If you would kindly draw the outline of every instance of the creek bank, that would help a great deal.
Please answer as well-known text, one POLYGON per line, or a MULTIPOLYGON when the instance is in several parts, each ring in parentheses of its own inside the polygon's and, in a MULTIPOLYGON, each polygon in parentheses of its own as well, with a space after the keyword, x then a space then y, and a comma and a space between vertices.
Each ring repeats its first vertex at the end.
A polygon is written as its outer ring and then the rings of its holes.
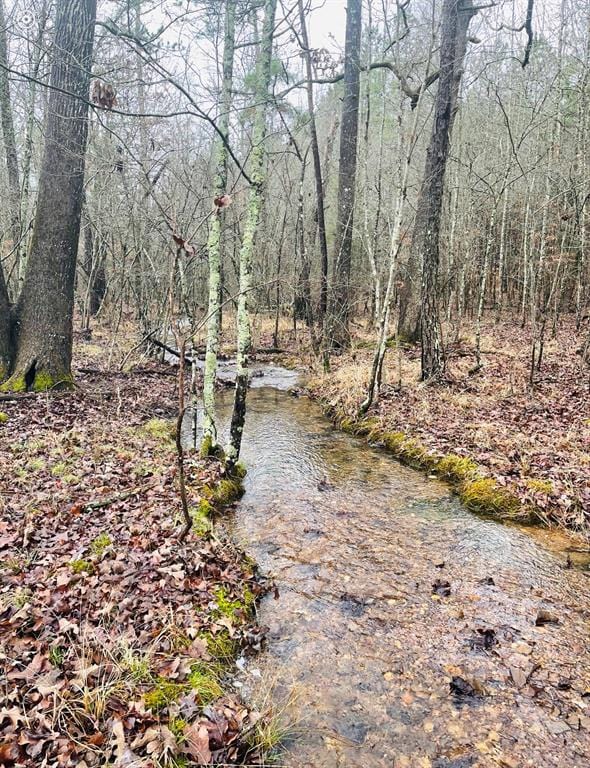
POLYGON ((265 590, 253 561, 217 530, 213 519, 241 494, 241 483, 224 476, 218 462, 187 458, 187 482, 194 527, 184 543, 177 541, 181 523, 171 419, 175 409, 174 382, 166 366, 148 365, 134 373, 77 373, 75 393, 5 403, 0 429, 0 572, 0 654, 3 678, 11 683, 2 691, 0 729, 0 764, 34 766, 46 761, 72 765, 101 766, 117 761, 151 760, 154 765, 179 768, 196 763, 248 764, 263 759, 258 739, 263 718, 235 695, 231 676, 238 653, 259 649, 263 635, 255 620, 256 604, 265 590))
MULTIPOLYGON (((261 681, 280 709, 288 704, 288 720, 299 735, 287 745, 282 764, 295 768, 336 768, 340 766, 371 768, 438 768, 458 764, 484 767, 534 765, 545 768, 585 765, 588 759, 590 668, 587 638, 588 569, 569 567, 565 553, 553 548, 556 532, 502 524, 467 511, 442 484, 402 465, 385 452, 333 428, 316 403, 268 388, 252 388, 244 437, 245 494, 232 517, 236 537, 276 582, 281 599, 261 601, 259 617, 269 629, 265 653, 255 659, 261 681)), ((221 392, 218 404, 221 429, 231 419, 232 393, 221 392)))
POLYGON ((543 369, 532 390, 527 384, 527 334, 512 327, 491 324, 483 329, 484 369, 472 376, 468 342, 456 346, 449 354, 450 382, 440 386, 426 386, 418 381, 419 361, 414 348, 390 352, 388 379, 396 378, 398 383, 384 383, 380 397, 365 417, 359 417, 359 405, 365 397, 371 353, 367 340, 357 339, 351 352, 334 358, 331 374, 315 376, 308 384, 309 396, 321 403, 328 416, 339 426, 382 445, 403 462, 447 481, 470 510, 504 519, 553 525, 581 534, 586 540, 590 533, 590 420, 574 330, 566 326, 546 347, 543 369))
POLYGON ((516 520, 522 523, 547 522, 534 505, 521 505, 517 497, 490 477, 486 477, 477 463, 468 457, 452 454, 442 454, 428 448, 418 440, 400 431, 387 431, 375 416, 353 418, 335 404, 315 395, 311 387, 307 394, 319 402, 323 412, 336 427, 349 434, 365 438, 371 445, 383 448, 404 464, 414 469, 424 471, 432 476, 445 481, 458 496, 469 511, 495 517, 504 520, 516 520))

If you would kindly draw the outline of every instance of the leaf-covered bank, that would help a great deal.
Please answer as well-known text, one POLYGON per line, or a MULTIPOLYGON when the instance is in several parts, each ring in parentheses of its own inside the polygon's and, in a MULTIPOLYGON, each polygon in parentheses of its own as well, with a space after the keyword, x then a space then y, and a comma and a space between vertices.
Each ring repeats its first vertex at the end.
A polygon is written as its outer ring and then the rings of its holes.
POLYGON ((358 413, 366 392, 370 346, 365 337, 358 340, 351 353, 333 358, 331 374, 313 378, 309 384, 309 394, 320 400, 333 420, 346 429, 366 436, 373 442, 381 443, 407 464, 426 470, 450 482, 470 509, 499 516, 555 524, 587 535, 590 529, 590 416, 587 404, 588 374, 584 361, 576 353, 580 340, 571 325, 560 331, 546 345, 543 373, 536 377, 533 389, 528 385, 528 332, 515 332, 513 325, 489 324, 483 336, 484 367, 474 373, 469 339, 448 348, 450 378, 444 385, 432 386, 418 382, 417 349, 390 349, 380 398, 365 416, 358 413))
POLYGON ((181 518, 172 436, 176 381, 169 368, 151 365, 128 374, 78 373, 76 393, 31 397, 2 403, 3 414, 0 426, 0 664, 2 668, 0 695, 0 761, 1 765, 122 766, 182 766, 198 764, 242 764, 261 759, 256 741, 260 715, 246 707, 233 692, 228 675, 237 652, 260 645, 262 634, 255 621, 255 603, 262 591, 253 564, 214 528, 210 513, 232 501, 227 478, 221 476, 218 462, 189 458, 187 481, 194 529, 184 542, 178 542, 181 518))

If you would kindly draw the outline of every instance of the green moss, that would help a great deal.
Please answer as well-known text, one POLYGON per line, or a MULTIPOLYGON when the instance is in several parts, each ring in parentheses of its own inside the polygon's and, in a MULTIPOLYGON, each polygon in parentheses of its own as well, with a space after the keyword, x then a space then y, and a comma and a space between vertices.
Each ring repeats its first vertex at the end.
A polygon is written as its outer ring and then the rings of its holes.
POLYGON ((247 476, 247 470, 245 464, 239 461, 234 465, 234 476, 239 479, 242 480, 247 476))
POLYGON ((90 561, 83 559, 76 559, 69 563, 70 567, 75 574, 87 573, 92 574, 94 570, 94 565, 90 561))
POLYGON ((455 483, 463 482, 470 479, 474 479, 477 474, 478 468, 477 464, 469 458, 463 457, 453 454, 448 454, 438 461, 436 465, 436 470, 442 478, 455 483))
POLYGON ((51 471, 51 475, 55 477, 60 477, 66 474, 68 470, 68 466, 66 462, 58 462, 52 467, 51 471))
POLYGON ((215 612, 218 616, 224 616, 234 621, 236 617, 236 612, 244 607, 242 602, 238 600, 230 600, 226 590, 224 587, 218 587, 215 591, 215 601, 217 605, 217 608, 215 612))
POLYGON ((173 682, 163 678, 158 678, 155 687, 144 694, 144 701, 146 708, 155 713, 160 711, 168 706, 179 698, 182 694, 187 692, 187 686, 183 684, 173 682))
POLYGON ((32 390, 36 392, 42 392, 54 389, 72 389, 74 385, 72 374, 67 373, 57 377, 52 376, 49 372, 43 370, 39 370, 35 372, 32 390))
POLYGON ((224 461, 225 459, 225 453, 222 447, 218 444, 213 444, 212 436, 208 434, 202 440, 200 448, 200 454, 201 458, 214 457, 224 461))
POLYGON ((387 449, 393 453, 405 463, 417 468, 429 469, 435 465, 437 460, 435 456, 431 453, 415 439, 406 437, 403 432, 386 432, 381 435, 381 439, 387 449))
POLYGON ((227 506, 240 497, 244 491, 242 482, 239 477, 227 477, 220 480, 213 488, 210 486, 204 486, 201 493, 204 498, 208 499, 213 507, 220 509, 227 506))
POLYGON ((13 393, 25 392, 27 388, 25 378, 24 376, 17 376, 13 375, 6 381, 0 386, 0 392, 15 392, 13 393))
POLYGON ((101 533, 91 542, 90 547, 90 551, 94 557, 101 558, 108 547, 112 546, 112 541, 110 537, 107 533, 101 533))
POLYGON ((168 723, 168 727, 175 737, 177 741, 181 742, 184 738, 184 731, 187 725, 187 723, 184 719, 176 717, 172 717, 168 723))
POLYGON ((9 418, 8 416, 9 415, 4 412, 0 412, 0 424, 3 424, 7 422, 9 418))
POLYGON ((400 455, 405 462, 412 466, 420 468, 432 468, 436 463, 436 458, 416 440, 412 438, 405 439, 400 447, 400 455))
POLYGON ((390 451, 397 454, 400 450, 403 443, 407 437, 401 432, 387 432, 382 434, 382 440, 386 448, 390 451))
POLYGON ((32 592, 28 587, 24 587, 16 590, 13 595, 11 601, 13 606, 19 609, 23 607, 32 600, 32 592))
POLYGON ((256 600, 256 596, 252 590, 246 585, 243 592, 243 603, 248 612, 251 612, 254 607, 256 600))
POLYGON ((369 417, 360 421, 356 423, 355 428, 355 434, 364 437, 368 437, 378 426, 379 422, 377 418, 373 417, 369 417))
POLYGON ((153 418, 146 422, 141 428, 142 431, 159 440, 172 441, 175 439, 176 432, 176 428, 175 424, 164 419, 153 418))
POLYGON ((29 461, 26 466, 31 471, 35 472, 40 470, 45 467, 45 461, 40 458, 36 458, 29 461))
POLYGON ((188 683, 198 702, 202 706, 206 706, 222 696, 223 690, 216 675, 213 667, 200 663, 196 663, 191 669, 188 679, 188 683))
POLYGON ((339 425, 340 429, 345 432, 352 435, 355 431, 355 424, 353 420, 349 417, 345 417, 340 420, 339 425))
POLYGON ((548 480, 536 479, 526 479, 526 486, 533 491, 546 494, 552 494, 554 490, 554 487, 552 482, 548 480))
POLYGON ((504 517, 512 517, 517 515, 520 509, 520 504, 517 498, 504 488, 500 486, 491 478, 480 478, 463 483, 459 491, 459 495, 462 501, 469 510, 474 512, 498 515, 504 517))
POLYGON ((189 509, 193 523, 193 532, 202 537, 210 533, 212 529, 211 517, 214 511, 211 503, 208 499, 202 498, 199 503, 198 507, 189 509))

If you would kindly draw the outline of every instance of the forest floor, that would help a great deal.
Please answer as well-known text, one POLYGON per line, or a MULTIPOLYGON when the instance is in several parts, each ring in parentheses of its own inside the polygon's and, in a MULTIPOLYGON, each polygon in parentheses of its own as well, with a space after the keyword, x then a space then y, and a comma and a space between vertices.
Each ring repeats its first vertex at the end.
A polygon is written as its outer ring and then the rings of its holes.
POLYGON ((212 526, 211 509, 225 506, 235 489, 220 477, 219 464, 187 459, 189 501, 194 517, 193 530, 182 544, 178 539, 181 518, 172 417, 176 414, 174 371, 168 366, 151 363, 127 373, 101 371, 108 351, 100 340, 76 345, 76 392, 0 401, 0 764, 6 766, 95 766, 115 763, 120 766, 182 766, 197 763, 243 764, 260 759, 259 745, 265 718, 244 706, 231 691, 226 672, 239 652, 260 645, 261 633, 254 620, 255 603, 262 590, 254 565, 212 526))
MULTIPOLYGON (((516 518, 539 520, 590 535, 590 372, 577 352, 583 343, 571 322, 563 321, 555 336, 546 340, 542 365, 535 375, 533 388, 529 383, 531 337, 529 331, 510 321, 484 324, 482 339, 483 367, 474 374, 474 338, 466 333, 448 349, 449 380, 443 385, 429 386, 419 382, 420 348, 388 349, 384 367, 384 381, 380 395, 359 431, 391 448, 400 458, 452 481, 470 508, 516 518)), ((332 357, 330 374, 314 373, 309 392, 323 403, 337 422, 353 431, 358 423, 358 408, 365 396, 374 343, 371 334, 359 330, 348 353, 332 357)))

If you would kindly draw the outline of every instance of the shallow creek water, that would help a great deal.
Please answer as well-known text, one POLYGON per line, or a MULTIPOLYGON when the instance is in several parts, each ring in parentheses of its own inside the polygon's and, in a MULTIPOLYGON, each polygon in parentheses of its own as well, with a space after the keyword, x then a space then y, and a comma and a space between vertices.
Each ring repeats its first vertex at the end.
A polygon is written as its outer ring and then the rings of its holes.
MULTIPOLYGON (((589 637, 590 580, 585 562, 567 563, 568 538, 501 524, 470 515, 441 483, 402 466, 384 452, 334 429, 315 403, 284 391, 296 382, 295 374, 268 367, 250 390, 242 456, 248 468, 246 492, 235 513, 232 532, 265 571, 274 575, 281 596, 263 600, 259 618, 269 629, 266 651, 248 663, 245 687, 255 687, 257 673, 278 703, 291 693, 288 715, 296 721, 294 736, 278 763, 293 768, 464 766, 590 766, 590 660, 589 637), (450 686, 465 681, 475 695, 456 695, 450 686), (432 593, 436 581, 450 584, 450 596, 432 593), (540 609, 559 623, 535 624, 540 609)), ((232 391, 220 393, 221 416, 227 421, 232 391)))

